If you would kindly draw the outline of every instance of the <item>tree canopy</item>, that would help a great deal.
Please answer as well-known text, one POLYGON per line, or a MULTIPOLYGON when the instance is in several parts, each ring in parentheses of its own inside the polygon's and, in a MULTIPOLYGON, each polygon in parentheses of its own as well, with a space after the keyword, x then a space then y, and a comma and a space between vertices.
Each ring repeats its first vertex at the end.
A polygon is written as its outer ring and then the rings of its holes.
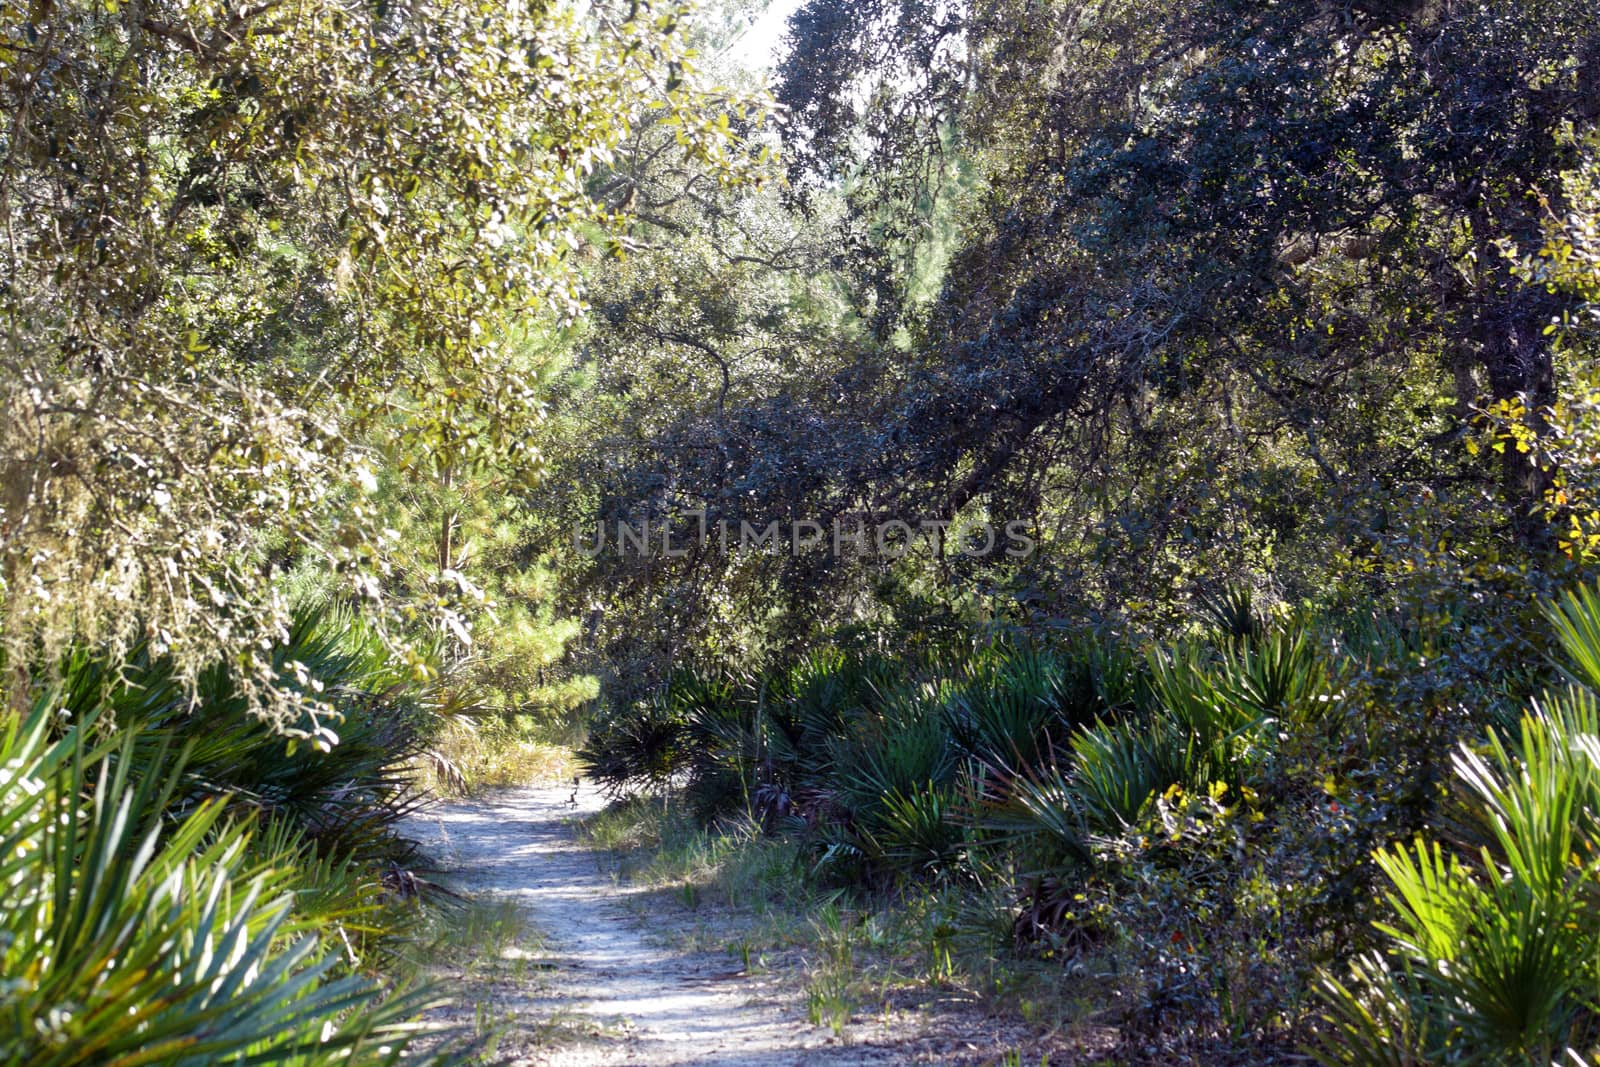
POLYGON ((285 631, 288 603, 275 572, 315 558, 381 609, 389 560, 384 529, 368 496, 387 457, 408 456, 439 469, 496 464, 526 476, 540 463, 533 437, 543 402, 508 328, 530 319, 560 324, 583 311, 580 257, 605 250, 623 215, 589 183, 639 124, 671 129, 673 153, 717 182, 748 179, 760 160, 739 138, 756 104, 709 90, 694 69, 686 6, 672 3, 567 4, 274 0, 256 5, 176 2, 7 3, 0 24, 0 105, 6 117, 0 199, 4 228, 4 561, 5 639, 13 665, 69 636, 126 643, 142 634, 191 669, 220 653, 271 691, 262 642, 285 631))

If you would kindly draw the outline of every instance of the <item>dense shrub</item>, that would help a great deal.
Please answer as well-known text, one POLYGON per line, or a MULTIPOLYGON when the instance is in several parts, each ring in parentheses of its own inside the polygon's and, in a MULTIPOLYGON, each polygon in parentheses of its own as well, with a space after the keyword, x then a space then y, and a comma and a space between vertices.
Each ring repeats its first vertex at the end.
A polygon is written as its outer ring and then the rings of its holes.
POLYGON ((417 995, 392 993, 366 975, 412 920, 418 879, 410 846, 394 829, 417 802, 405 766, 424 738, 428 714, 417 688, 394 674, 383 649, 354 615, 326 604, 297 609, 292 627, 270 654, 283 675, 316 703, 317 730, 295 741, 258 717, 224 666, 212 667, 186 692, 168 659, 138 649, 117 663, 92 649, 74 649, 24 717, 6 716, 0 736, 0 884, 6 887, 0 930, 0 1063, 59 1064, 268 1062, 290 1064, 392 1062, 407 1045, 408 1020, 423 1004, 417 995))
POLYGON ((283 837, 265 863, 250 846, 259 831, 253 819, 228 817, 226 798, 212 797, 174 805, 189 781, 181 755, 145 769, 135 757, 142 738, 136 727, 97 742, 94 717, 75 718, 61 729, 57 702, 41 698, 25 719, 10 718, 0 738, 0 882, 7 890, 0 915, 0 1062, 35 1065, 154 1063, 198 1066, 226 1062, 379 1064, 394 1062, 405 1043, 405 1020, 422 1006, 415 995, 390 995, 360 976, 335 977, 340 958, 314 932, 328 911, 299 908, 300 871, 283 837))
POLYGON ((1497 1062, 1531 1062, 1590 1040, 1592 990, 1587 827, 1600 796, 1588 796, 1594 695, 1581 686, 1600 686, 1600 599, 1583 593, 1553 614, 1575 688, 1543 703, 1522 728, 1522 745, 1458 750, 1453 762, 1467 799, 1448 790, 1453 750, 1553 673, 1525 660, 1514 670, 1482 658, 1542 644, 1447 618, 1386 614, 1265 618, 1240 597, 1215 599, 1186 637, 1164 645, 1085 636, 1042 644, 984 640, 903 658, 823 647, 761 678, 677 678, 660 702, 624 713, 590 744, 592 766, 605 767, 607 737, 642 737, 664 750, 704 823, 737 814, 799 839, 814 879, 859 890, 1008 897, 1014 950, 1116 976, 1123 1054, 1132 1061, 1187 1057, 1205 1062, 1280 1058, 1317 1041, 1339 1062, 1392 1062, 1383 1050, 1411 1049, 1421 1062, 1497 1062), (1524 886, 1524 833, 1548 850, 1545 899, 1524 886), (1336 1021, 1323 1030, 1317 978, 1354 960, 1350 980, 1324 982, 1336 1021), (1420 831, 1435 839, 1449 826, 1446 846, 1407 845, 1420 831), (1496 939, 1469 962, 1474 937, 1496 939), (1534 949, 1548 957, 1546 971, 1530 970, 1534 949), (1520 826, 1538 801, 1544 822, 1520 826))
POLYGON ((113 664, 85 649, 73 654, 62 675, 61 706, 78 721, 95 719, 99 734, 124 734, 133 740, 128 757, 143 775, 174 774, 179 784, 169 801, 180 813, 198 797, 227 796, 231 815, 250 814, 293 833, 315 855, 401 876, 411 867, 414 848, 394 833, 395 826, 421 801, 407 766, 423 745, 432 721, 421 690, 397 673, 385 649, 353 612, 320 602, 298 607, 286 638, 270 650, 274 664, 319 702, 318 735, 309 740, 287 738, 256 715, 226 669, 216 666, 203 673, 196 693, 185 694, 166 658, 151 658, 140 645, 129 659, 113 664))
POLYGON ((1388 846, 1376 857, 1385 879, 1389 915, 1381 926, 1386 943, 1352 961, 1346 977, 1325 976, 1322 986, 1331 1021, 1320 1057, 1327 1063, 1543 1064, 1592 1060, 1600 1040, 1600 903, 1593 890, 1600 876, 1600 619, 1600 598, 1586 589, 1568 595, 1550 614, 1571 666, 1569 686, 1533 703, 1516 732, 1492 730, 1484 743, 1459 747, 1453 762, 1463 810, 1456 832, 1441 840, 1436 833, 1388 846))

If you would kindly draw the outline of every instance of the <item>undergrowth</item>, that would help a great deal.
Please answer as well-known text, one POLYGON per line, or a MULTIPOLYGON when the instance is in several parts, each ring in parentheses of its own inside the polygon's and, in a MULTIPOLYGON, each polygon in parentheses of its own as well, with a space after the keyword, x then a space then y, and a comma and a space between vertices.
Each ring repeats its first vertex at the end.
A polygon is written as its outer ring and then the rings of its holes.
POLYGON ((1537 616, 1515 606, 1472 627, 1431 607, 1424 616, 1265 615, 1240 594, 1218 599, 1178 640, 1155 642, 1090 632, 970 641, 901 656, 826 645, 763 673, 681 671, 660 694, 601 719, 581 754, 587 772, 624 799, 589 824, 590 840, 616 853, 624 875, 693 910, 709 900, 735 919, 723 945, 744 955, 785 952, 807 973, 806 1006, 815 1024, 833 1029, 898 998, 960 995, 1049 1029, 1083 1024, 1115 1027, 1123 1062, 1273 1063, 1310 1049, 1330 1063, 1379 1063, 1386 1050, 1409 1050, 1423 1062, 1545 1063, 1568 1048, 1582 1055, 1600 1029, 1589 994, 1591 897, 1553 881, 1589 864, 1586 823, 1551 836, 1585 808, 1594 741, 1586 689, 1600 678, 1600 596, 1583 592, 1537 616), (1543 814, 1515 790, 1539 767, 1543 814), (1536 760, 1536 745, 1573 756, 1536 760))

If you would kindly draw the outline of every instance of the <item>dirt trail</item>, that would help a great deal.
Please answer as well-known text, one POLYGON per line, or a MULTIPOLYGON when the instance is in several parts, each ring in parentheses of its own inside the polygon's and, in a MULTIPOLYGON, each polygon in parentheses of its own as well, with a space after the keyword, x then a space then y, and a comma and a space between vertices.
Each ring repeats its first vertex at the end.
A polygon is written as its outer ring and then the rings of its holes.
POLYGON ((618 888, 596 854, 576 841, 573 820, 602 806, 600 794, 586 787, 570 805, 571 787, 511 789, 473 800, 442 803, 415 818, 408 830, 449 873, 453 888, 478 897, 500 896, 518 902, 542 937, 528 955, 543 980, 496 996, 495 1015, 512 1019, 507 1049, 514 1064, 587 1065, 826 1065, 830 1067, 907 1062, 906 1049, 875 1043, 869 1031, 845 1043, 799 1016, 792 987, 779 995, 774 982, 741 974, 738 960, 723 954, 687 954, 673 950, 623 904, 628 891, 618 888))

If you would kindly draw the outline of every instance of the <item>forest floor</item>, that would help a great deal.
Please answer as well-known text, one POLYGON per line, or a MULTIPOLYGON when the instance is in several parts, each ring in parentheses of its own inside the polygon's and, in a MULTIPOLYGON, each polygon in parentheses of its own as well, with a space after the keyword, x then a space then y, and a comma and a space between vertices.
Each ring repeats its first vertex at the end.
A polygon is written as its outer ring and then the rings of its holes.
MULTIPOLYGON (((1039 1035, 964 998, 914 997, 880 1003, 817 1026, 801 991, 805 961, 795 952, 751 964, 749 952, 696 948, 717 942, 717 919, 696 906, 619 880, 609 854, 584 845, 576 824, 604 806, 598 791, 567 786, 506 789, 465 800, 441 801, 413 819, 409 829, 474 915, 426 969, 455 999, 432 1020, 485 1036, 482 1063, 587 1067, 591 1065, 818 1065, 822 1067, 911 1063, 1041 1063, 1039 1035)), ((1079 1046, 1077 1056, 1049 1055, 1052 1065, 1085 1061, 1092 1050, 1079 1046)))

